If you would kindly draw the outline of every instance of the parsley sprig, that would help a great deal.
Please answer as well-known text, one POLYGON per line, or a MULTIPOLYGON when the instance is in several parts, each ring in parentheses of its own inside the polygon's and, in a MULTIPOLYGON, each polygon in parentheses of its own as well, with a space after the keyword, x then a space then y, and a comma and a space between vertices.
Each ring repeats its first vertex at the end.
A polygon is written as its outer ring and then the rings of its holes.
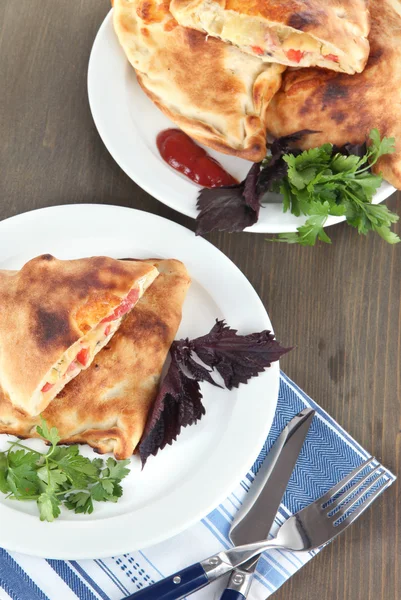
POLYGON ((296 232, 279 234, 273 241, 296 243, 306 246, 312 246, 319 240, 328 243, 332 243, 324 228, 329 216, 342 217, 362 235, 374 230, 385 240, 393 245, 401 240, 390 228, 400 218, 383 205, 372 205, 372 199, 382 182, 382 176, 370 171, 380 157, 395 152, 394 138, 380 138, 379 130, 373 129, 370 134, 370 143, 347 143, 340 147, 327 144, 302 152, 297 146, 302 137, 320 132, 309 130, 303 130, 275 139, 269 146, 268 156, 260 163, 254 164, 243 181, 237 185, 203 189, 199 192, 197 206, 199 212, 197 217, 196 234, 203 235, 215 230, 233 232, 242 231, 258 221, 261 204, 266 201, 268 191, 283 194, 283 211, 289 211, 296 216, 305 215, 307 220, 296 232))
POLYGON ((386 241, 391 244, 400 243, 400 237, 389 229, 400 218, 384 205, 373 205, 372 199, 382 182, 382 176, 371 173, 371 169, 381 156, 395 151, 394 138, 381 138, 378 129, 373 129, 370 134, 370 144, 362 157, 352 154, 346 155, 335 150, 332 144, 327 144, 299 153, 288 153, 281 156, 288 168, 286 175, 279 181, 274 183, 273 189, 282 193, 284 198, 283 203, 284 212, 289 211, 296 216, 304 215, 308 217, 304 225, 297 228, 297 232, 279 234, 275 241, 313 246, 319 240, 328 243, 332 243, 324 228, 329 216, 345 216, 347 223, 356 228, 360 234, 366 235, 369 231, 375 231, 386 241))
POLYGON ((127 467, 129 460, 117 461, 109 457, 106 462, 100 458, 90 459, 80 455, 78 446, 57 446, 60 438, 56 427, 50 428, 42 418, 42 425, 37 427, 37 433, 50 444, 49 451, 45 454, 24 446, 20 441, 12 441, 7 451, 0 453, 0 490, 10 499, 19 501, 36 500, 41 520, 51 522, 60 515, 61 504, 77 513, 92 513, 94 509, 94 502, 117 502, 124 492, 119 482, 130 473, 127 467))

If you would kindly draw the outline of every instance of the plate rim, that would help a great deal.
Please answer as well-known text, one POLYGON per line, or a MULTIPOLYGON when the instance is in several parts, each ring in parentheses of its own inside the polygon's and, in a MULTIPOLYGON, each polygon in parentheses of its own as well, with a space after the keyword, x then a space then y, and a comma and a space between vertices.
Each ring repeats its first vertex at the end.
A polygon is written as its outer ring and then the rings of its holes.
MULTIPOLYGON (((151 196, 179 213, 194 219, 197 215, 197 211, 194 205, 184 203, 180 201, 175 201, 174 195, 169 191, 180 186, 187 196, 195 195, 200 188, 189 180, 185 180, 175 173, 171 167, 164 165, 163 177, 167 180, 163 190, 152 187, 152 178, 146 178, 143 170, 132 167, 135 161, 129 162, 116 148, 112 137, 108 131, 105 120, 102 119, 101 112, 94 89, 96 80, 96 62, 98 49, 102 43, 102 37, 109 27, 113 28, 112 20, 113 8, 111 8, 103 20, 96 34, 90 53, 87 76, 87 89, 89 105, 94 124, 104 145, 114 160, 127 176, 151 196)), ((281 224, 277 222, 271 225, 263 219, 263 206, 258 222, 244 230, 244 232, 273 234, 291 232, 295 232, 299 226, 305 222, 306 217, 296 217, 292 215, 294 222, 290 225, 281 224)), ((384 179, 381 186, 373 199, 373 203, 377 204, 383 201, 397 190, 384 179)), ((141 145, 141 151, 148 154, 148 160, 154 165, 157 159, 140 137, 138 141, 141 145)), ((326 228, 345 221, 345 217, 338 217, 330 216, 325 224, 326 228)), ((116 86, 109 86, 109 91, 116 86)), ((157 107, 153 107, 158 111, 157 107)))
MULTIPOLYGON (((95 529, 102 529, 102 524, 108 524, 107 530, 110 531, 110 523, 129 519, 136 509, 130 510, 122 514, 86 521, 57 520, 53 523, 41 523, 38 517, 19 512, 2 503, 0 505, 0 519, 13 519, 17 514, 20 525, 19 533, 24 530, 30 530, 29 538, 36 541, 27 543, 23 535, 18 539, 4 539, 4 530, 0 533, 1 545, 10 550, 41 557, 67 560, 74 559, 102 558, 134 551, 163 541, 176 535, 199 521, 224 500, 256 458, 271 428, 278 400, 279 382, 279 363, 275 363, 267 370, 270 374, 271 397, 276 400, 270 402, 269 416, 257 434, 252 431, 252 435, 257 441, 253 443, 252 452, 241 460, 241 465, 235 468, 236 474, 213 499, 210 503, 199 510, 190 518, 173 528, 168 529, 168 533, 158 532, 148 538, 146 543, 135 544, 130 536, 107 541, 103 548, 96 544, 92 550, 77 548, 72 553, 70 540, 65 551, 63 542, 58 548, 49 548, 43 540, 38 542, 37 534, 49 531, 52 541, 71 527, 74 523, 78 525, 75 529, 83 539, 93 535, 95 529)), ((260 312, 260 327, 273 330, 266 310, 256 291, 243 273, 227 256, 205 239, 196 237, 189 229, 158 215, 137 209, 106 204, 86 204, 82 203, 47 207, 25 212, 8 218, 0 222, 0 234, 12 224, 10 235, 16 230, 20 229, 20 225, 25 219, 29 223, 30 218, 40 218, 47 212, 47 224, 51 220, 50 213, 61 219, 68 211, 72 217, 81 211, 104 211, 104 220, 108 219, 106 213, 114 212, 115 218, 129 213, 146 220, 161 222, 170 230, 181 231, 185 236, 189 233, 197 245, 209 248, 226 265, 230 264, 236 277, 240 277, 247 294, 251 298, 252 306, 260 312)), ((256 380, 263 382, 263 376, 256 380)))

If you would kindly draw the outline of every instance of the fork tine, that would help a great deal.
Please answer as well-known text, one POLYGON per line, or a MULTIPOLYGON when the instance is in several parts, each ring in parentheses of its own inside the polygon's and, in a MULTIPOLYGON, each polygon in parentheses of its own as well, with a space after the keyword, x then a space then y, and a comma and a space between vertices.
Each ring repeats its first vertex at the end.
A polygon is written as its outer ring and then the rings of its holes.
MULTIPOLYGON (((368 485, 363 488, 360 486, 370 477, 366 477, 360 482, 352 487, 361 488, 359 492, 353 496, 351 500, 349 501, 343 506, 338 510, 330 517, 333 521, 337 520, 348 512, 350 508, 354 506, 371 488, 375 486, 384 474, 384 470, 379 476, 374 478, 368 485)), ((333 510, 341 503, 337 504, 332 504, 330 508, 333 510)))
MULTIPOLYGON (((348 498, 356 491, 361 488, 364 483, 372 477, 378 473, 378 471, 383 470, 382 464, 378 466, 372 470, 361 479, 357 481, 354 485, 345 491, 332 502, 326 509, 328 514, 337 508, 348 498)), ((348 502, 347 506, 351 505, 348 502)))
POLYGON ((356 508, 354 512, 350 515, 341 523, 335 527, 336 533, 340 533, 344 530, 356 520, 374 501, 384 490, 392 484, 392 480, 388 479, 383 481, 382 485, 371 495, 367 498, 364 501, 360 506, 356 508))
POLYGON ((376 459, 372 457, 364 462, 347 476, 344 478, 319 499, 318 502, 323 505, 330 501, 339 491, 349 483, 361 472, 368 466, 372 464, 376 459))

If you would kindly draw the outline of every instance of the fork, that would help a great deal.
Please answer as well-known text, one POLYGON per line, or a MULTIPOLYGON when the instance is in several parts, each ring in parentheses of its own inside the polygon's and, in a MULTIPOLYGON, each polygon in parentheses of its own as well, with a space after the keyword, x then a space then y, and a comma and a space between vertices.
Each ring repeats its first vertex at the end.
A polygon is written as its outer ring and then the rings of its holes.
MULTIPOLYGON (((309 551, 325 545, 352 524, 361 513, 392 483, 392 479, 385 479, 386 471, 382 465, 373 466, 378 462, 372 457, 358 467, 320 498, 288 519, 280 528, 276 536, 270 540, 235 547, 217 554, 201 562, 170 576, 165 579, 124 599, 127 600, 179 600, 202 588, 218 578, 228 573, 250 559, 270 549, 280 549, 296 551, 309 551), (370 470, 345 490, 348 485, 366 469, 370 470), (374 486, 378 486, 368 497, 367 494, 374 486)), ((232 600, 242 600, 247 592, 239 583, 237 589, 230 590, 232 600)))

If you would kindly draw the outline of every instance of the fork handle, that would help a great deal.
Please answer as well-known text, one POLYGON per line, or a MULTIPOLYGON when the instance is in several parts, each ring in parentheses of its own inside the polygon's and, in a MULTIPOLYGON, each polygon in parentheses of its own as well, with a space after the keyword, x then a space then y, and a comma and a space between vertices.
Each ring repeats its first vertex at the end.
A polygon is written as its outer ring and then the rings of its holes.
POLYGON ((246 600, 249 592, 252 580, 253 574, 245 570, 235 569, 231 575, 229 582, 227 586, 220 599, 221 600, 246 600))
POLYGON ((208 577, 201 563, 197 563, 158 582, 135 593, 123 599, 126 600, 181 600, 187 596, 201 589, 209 583, 208 577))

